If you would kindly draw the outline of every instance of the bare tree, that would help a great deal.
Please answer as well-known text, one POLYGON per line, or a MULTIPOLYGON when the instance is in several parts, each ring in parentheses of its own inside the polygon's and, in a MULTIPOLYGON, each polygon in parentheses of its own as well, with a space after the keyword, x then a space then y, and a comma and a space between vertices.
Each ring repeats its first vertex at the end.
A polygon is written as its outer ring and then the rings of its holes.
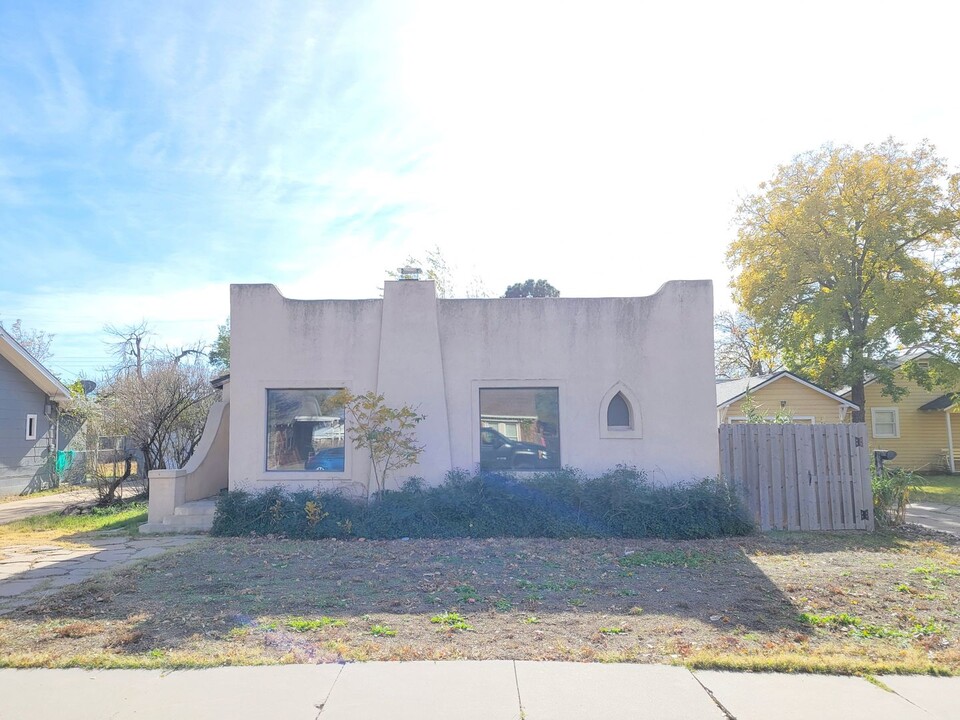
MULTIPOLYGON (((438 298, 452 298, 458 296, 455 287, 455 278, 463 278, 456 267, 445 258, 438 244, 433 249, 425 251, 425 259, 421 259, 412 255, 408 256, 404 265, 423 269, 428 280, 434 281, 438 298)), ((466 283, 466 291, 459 297, 476 298, 490 297, 486 288, 481 277, 475 274, 466 283)), ((387 270, 387 276, 395 279, 399 277, 399 273, 395 270, 387 270)))
POLYGON ((141 476, 145 479, 150 470, 183 467, 193 452, 201 437, 208 410, 215 398, 215 392, 210 385, 211 373, 206 361, 206 345, 202 342, 175 348, 157 346, 151 341, 154 334, 147 321, 121 327, 107 325, 104 330, 114 338, 110 343, 116 362, 98 393, 102 407, 103 426, 113 434, 126 436, 142 457, 141 476))
POLYGON ((715 315, 715 363, 717 376, 731 379, 748 376, 760 376, 770 374, 783 365, 779 355, 765 339, 758 324, 747 313, 724 311, 715 315))
MULTIPOLYGON (((34 329, 25 329, 22 325, 22 320, 18 318, 13 322, 8 331, 13 338, 37 360, 42 363, 53 356, 51 345, 55 335, 47 332, 34 329)), ((4 326, 0 322, 0 327, 4 326)))
POLYGON ((154 334, 145 320, 139 323, 123 326, 108 324, 104 326, 104 331, 114 339, 106 342, 116 360, 113 370, 117 374, 122 374, 133 371, 137 376, 142 378, 144 367, 153 351, 153 347, 149 343, 148 338, 154 334))
POLYGON ((151 361, 138 373, 118 374, 101 393, 105 400, 105 416, 110 426, 128 436, 133 444, 142 453, 144 474, 152 470, 183 466, 191 456, 201 437, 208 410, 214 399, 214 391, 210 385, 210 373, 205 363, 182 363, 170 358, 151 361))

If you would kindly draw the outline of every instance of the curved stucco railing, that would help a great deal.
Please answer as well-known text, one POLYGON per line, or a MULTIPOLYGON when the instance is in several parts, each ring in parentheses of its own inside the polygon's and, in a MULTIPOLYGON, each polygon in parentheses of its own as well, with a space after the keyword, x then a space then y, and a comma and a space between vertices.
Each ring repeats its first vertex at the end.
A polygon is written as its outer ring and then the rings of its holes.
POLYGON ((200 442, 184 468, 167 470, 153 470, 149 474, 148 524, 161 523, 164 517, 172 515, 177 507, 191 501, 205 498, 215 495, 228 486, 229 440, 229 402, 218 402, 211 406, 200 442))

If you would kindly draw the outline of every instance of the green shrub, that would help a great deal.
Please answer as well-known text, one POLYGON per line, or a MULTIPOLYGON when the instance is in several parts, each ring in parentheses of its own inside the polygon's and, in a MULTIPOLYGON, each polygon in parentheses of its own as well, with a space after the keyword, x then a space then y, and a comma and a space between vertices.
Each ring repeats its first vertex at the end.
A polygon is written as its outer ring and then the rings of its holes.
POLYGON ((885 526, 902 525, 905 521, 905 513, 911 491, 915 490, 922 484, 922 480, 916 475, 906 470, 899 468, 881 470, 873 474, 872 483, 875 517, 878 524, 885 526))
POLYGON ((212 534, 224 536, 275 535, 293 538, 362 537, 374 539, 416 538, 493 537, 621 537, 700 538, 749 534, 754 527, 735 492, 718 478, 674 486, 660 486, 649 483, 644 473, 628 466, 619 466, 593 479, 571 468, 520 479, 508 475, 483 473, 473 475, 460 469, 449 472, 441 486, 425 488, 420 478, 411 479, 398 491, 380 492, 375 502, 348 498, 337 493, 285 492, 278 486, 256 494, 232 490, 219 499, 212 534))

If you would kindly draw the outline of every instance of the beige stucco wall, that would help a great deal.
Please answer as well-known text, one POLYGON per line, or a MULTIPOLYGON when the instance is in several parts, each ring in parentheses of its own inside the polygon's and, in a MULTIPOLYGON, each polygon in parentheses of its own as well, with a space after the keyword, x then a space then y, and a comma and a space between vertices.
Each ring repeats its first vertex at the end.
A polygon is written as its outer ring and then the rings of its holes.
MULTIPOLYGON (((757 390, 751 390, 751 394, 760 411, 769 416, 774 416, 781 410, 781 401, 787 401, 785 409, 799 422, 809 422, 809 418, 813 418, 814 422, 818 424, 828 423, 833 424, 850 421, 850 414, 841 403, 821 393, 786 376, 782 376, 769 384, 757 390)), ((743 399, 733 402, 728 408, 721 408, 720 423, 729 422, 730 417, 743 417, 742 405, 743 399)))
POLYGON ((437 299, 432 281, 387 281, 382 301, 305 301, 284 299, 273 285, 236 285, 231 288, 231 372, 230 487, 263 488, 281 482, 288 487, 366 487, 370 468, 366 454, 347 445, 344 474, 265 471, 267 388, 346 387, 357 394, 373 389, 383 393, 390 405, 412 404, 428 417, 417 431, 425 450, 417 467, 402 471, 402 478, 420 474, 429 483, 438 483, 450 467, 474 469, 479 461, 479 387, 544 386, 559 387, 561 462, 594 473, 624 462, 645 469, 658 481, 675 482, 717 474, 718 460, 713 369, 712 284, 708 281, 673 281, 649 297, 588 299, 437 299), (601 400, 618 381, 633 392, 642 422, 640 437, 601 437, 601 400))

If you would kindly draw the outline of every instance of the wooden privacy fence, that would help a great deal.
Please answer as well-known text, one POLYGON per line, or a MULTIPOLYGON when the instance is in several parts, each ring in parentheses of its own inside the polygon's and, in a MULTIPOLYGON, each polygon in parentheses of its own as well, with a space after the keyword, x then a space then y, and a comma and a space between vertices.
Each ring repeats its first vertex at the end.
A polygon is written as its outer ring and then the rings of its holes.
POLYGON ((722 475, 738 488, 761 530, 874 530, 873 501, 865 423, 801 425, 789 424, 726 424, 720 426, 720 458, 722 475))

